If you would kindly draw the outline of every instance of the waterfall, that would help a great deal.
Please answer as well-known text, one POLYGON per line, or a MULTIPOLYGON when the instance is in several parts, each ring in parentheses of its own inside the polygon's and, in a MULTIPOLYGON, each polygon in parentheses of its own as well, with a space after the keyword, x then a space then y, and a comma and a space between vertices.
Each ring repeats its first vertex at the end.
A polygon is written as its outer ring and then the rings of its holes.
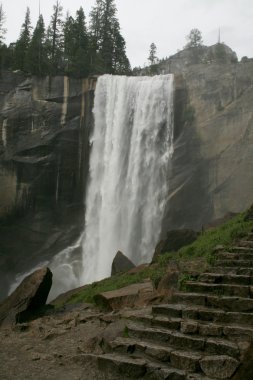
MULTIPOLYGON (((95 121, 93 133, 90 138, 91 150, 89 167, 90 175, 85 203, 86 210, 84 232, 75 243, 57 254, 50 262, 42 263, 49 266, 53 272, 53 284, 48 301, 54 299, 59 294, 84 284, 110 276, 112 260, 119 249, 136 264, 150 261, 159 238, 166 201, 168 197, 168 175, 173 149, 173 75, 165 75, 150 77, 131 77, 104 75, 98 79, 95 93, 94 116, 95 121)), ((18 274, 10 290, 14 290, 25 276, 36 268, 26 273, 18 274)))
POLYGON ((86 283, 101 279, 110 275, 112 260, 119 249, 136 264, 150 260, 159 237, 168 189, 168 169, 173 151, 173 75, 163 75, 151 77, 132 77, 104 75, 98 79, 95 95, 94 113, 95 125, 90 141, 92 147, 90 159, 90 175, 86 199, 86 220, 82 242, 83 256, 83 274, 80 282, 86 283))

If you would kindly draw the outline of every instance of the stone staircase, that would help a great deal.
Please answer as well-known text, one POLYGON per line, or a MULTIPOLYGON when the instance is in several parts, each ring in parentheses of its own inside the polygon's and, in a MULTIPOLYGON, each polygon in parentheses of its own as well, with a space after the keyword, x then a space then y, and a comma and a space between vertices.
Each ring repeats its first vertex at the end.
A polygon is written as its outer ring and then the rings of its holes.
POLYGON ((100 370, 110 370, 119 374, 119 378, 151 380, 196 380, 231 379, 236 372, 243 360, 245 354, 251 344, 253 336, 253 233, 250 233, 246 238, 233 247, 226 251, 217 251, 214 266, 206 273, 201 274, 196 281, 187 281, 184 286, 185 290, 176 292, 169 304, 153 305, 151 313, 136 314, 128 321, 124 337, 119 337, 110 342, 104 355, 86 355, 92 360, 96 359, 100 370))

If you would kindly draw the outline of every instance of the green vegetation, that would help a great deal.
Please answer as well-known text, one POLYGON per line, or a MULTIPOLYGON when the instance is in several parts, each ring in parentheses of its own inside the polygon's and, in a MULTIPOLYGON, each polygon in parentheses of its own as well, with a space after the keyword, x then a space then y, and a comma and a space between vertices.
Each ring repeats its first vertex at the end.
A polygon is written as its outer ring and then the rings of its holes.
POLYGON ((90 19, 87 27, 85 12, 81 6, 74 17, 67 13, 65 20, 63 18, 63 8, 59 0, 55 0, 53 7, 53 14, 46 30, 43 17, 40 13, 35 29, 31 24, 30 9, 27 8, 24 22, 21 28, 20 35, 17 41, 12 43, 8 47, 4 42, 6 30, 4 27, 5 21, 5 15, 1 2, 0 6, 0 69, 21 70, 28 73, 39 76, 51 75, 67 75, 81 78, 89 75, 102 74, 106 73, 111 74, 128 74, 131 70, 129 61, 126 54, 126 43, 121 33, 120 26, 117 16, 117 9, 115 4, 115 0, 95 0, 95 4, 90 13, 90 19))
POLYGON ((249 212, 240 214, 235 217, 221 226, 204 231, 195 242, 182 248, 176 252, 169 252, 157 257, 156 262, 151 264, 139 272, 132 274, 127 273, 123 274, 119 274, 101 281, 86 286, 68 299, 67 303, 94 302, 93 297, 98 293, 115 290, 132 284, 141 282, 145 279, 150 278, 156 288, 161 278, 166 274, 168 263, 176 262, 182 272, 179 279, 179 286, 182 290, 186 281, 193 281, 197 278, 197 274, 193 276, 190 272, 194 265, 190 265, 193 263, 198 271, 205 268, 203 264, 213 264, 215 248, 219 245, 226 247, 230 246, 238 239, 243 237, 253 229, 253 218, 249 212), (201 264, 204 268, 199 268, 201 264), (203 261, 198 261, 199 258, 203 261))

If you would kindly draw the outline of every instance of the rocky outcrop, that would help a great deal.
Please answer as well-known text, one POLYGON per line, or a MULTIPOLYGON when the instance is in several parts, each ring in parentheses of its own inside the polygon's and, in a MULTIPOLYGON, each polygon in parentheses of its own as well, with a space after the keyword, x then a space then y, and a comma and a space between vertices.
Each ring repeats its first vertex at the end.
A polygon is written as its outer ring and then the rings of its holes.
POLYGON ((113 260, 112 264, 111 275, 114 275, 120 273, 125 272, 134 268, 135 268, 135 266, 130 259, 127 258, 122 252, 118 251, 113 260))
POLYGON ((189 229, 184 229, 180 230, 172 230, 167 232, 167 235, 165 240, 163 240, 157 244, 153 257, 153 261, 155 261, 158 257, 159 256, 167 252, 175 252, 181 248, 192 243, 196 240, 199 235, 199 233, 189 229))
POLYGON ((15 291, 5 300, 0 304, 0 325, 12 325, 18 323, 22 323, 31 317, 42 308, 45 304, 50 290, 52 285, 52 272, 47 268, 41 268, 36 271, 25 278, 15 291))
POLYGON ((44 78, 28 77, 21 73, 5 72, 0 79, 1 92, 0 97, 0 229, 1 240, 0 247, 1 252, 0 259, 1 274, 0 279, 0 299, 4 297, 11 283, 15 283, 17 273, 26 273, 42 263, 47 265, 55 254, 73 242, 79 236, 83 223, 83 203, 89 151, 88 135, 92 125, 92 108, 95 79, 70 79, 66 77, 44 78), (19 250, 22 244, 23 251, 19 250))
POLYGON ((186 64, 177 68, 163 62, 161 69, 162 73, 175 72, 175 109, 174 152, 169 181, 170 185, 167 211, 164 220, 163 237, 172 226, 176 229, 187 228, 198 230, 209 223, 221 218, 230 213, 237 213, 245 210, 252 204, 253 175, 250 166, 253 161, 253 152, 251 148, 251 143, 253 136, 253 113, 252 109, 253 97, 252 77, 253 73, 253 61, 242 63, 226 63, 214 62, 210 63, 186 64))

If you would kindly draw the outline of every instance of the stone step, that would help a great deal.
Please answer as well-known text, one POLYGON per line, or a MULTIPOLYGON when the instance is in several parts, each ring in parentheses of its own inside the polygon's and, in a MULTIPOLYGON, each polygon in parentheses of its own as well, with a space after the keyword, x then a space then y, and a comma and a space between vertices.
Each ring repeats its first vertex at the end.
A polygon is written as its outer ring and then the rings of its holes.
POLYGON ((226 274, 208 273, 204 273, 199 276, 199 280, 202 282, 217 284, 218 284, 224 283, 229 284, 250 285, 253 281, 253 276, 247 275, 226 274))
POLYGON ((179 330, 181 326, 181 318, 169 318, 161 316, 154 317, 154 316, 149 314, 145 315, 146 314, 143 315, 131 316, 131 320, 141 322, 145 324, 154 327, 159 327, 177 330, 179 330))
POLYGON ((142 317, 138 316, 131 319, 134 321, 140 322, 151 327, 155 327, 181 331, 182 333, 193 334, 198 334, 201 336, 213 336, 226 338, 229 336, 237 337, 236 336, 253 338, 253 328, 251 328, 250 323, 253 319, 253 315, 248 314, 251 318, 245 319, 246 323, 246 326, 241 325, 240 318, 235 321, 235 315, 227 315, 228 313, 223 312, 219 313, 220 320, 215 319, 215 314, 213 313, 206 321, 206 315, 213 309, 208 309, 208 311, 190 309, 186 309, 182 310, 182 318, 172 318, 164 316, 157 316, 143 315, 142 317), (202 321, 201 314, 203 314, 203 319, 202 321))
POLYGON ((253 248, 253 240, 241 240, 238 245, 238 246, 243 247, 248 247, 253 248))
POLYGON ((253 259, 253 252, 220 252, 215 255, 216 260, 248 260, 252 261, 253 259))
POLYGON ((222 284, 214 284, 202 282, 192 281, 186 281, 185 284, 186 290, 189 290, 190 292, 201 293, 214 293, 218 295, 235 296, 241 297, 244 298, 251 298, 252 294, 250 286, 244 285, 222 284))
POLYGON ((208 272, 211 273, 219 275, 229 274, 232 275, 244 275, 253 276, 253 267, 242 268, 238 267, 226 267, 216 266, 215 264, 215 266, 208 268, 208 272))
POLYGON ((249 312, 253 311, 253 299, 247 298, 228 296, 217 296, 205 294, 197 293, 175 292, 172 297, 172 301, 176 303, 185 303, 193 305, 193 304, 198 305, 218 308, 226 311, 249 312))
POLYGON ((246 268, 253 267, 253 260, 235 260, 231 259, 221 260, 217 259, 216 261, 215 259, 215 266, 220 267, 235 267, 246 268))
POLYGON ((234 324, 247 325, 244 326, 246 330, 251 328, 253 325, 253 313, 233 312, 227 312, 221 309, 216 309, 212 307, 206 307, 198 306, 183 304, 166 304, 162 305, 153 305, 152 312, 155 317, 161 315, 169 319, 176 314, 177 316, 177 320, 186 319, 208 322, 212 322, 233 325, 234 324))
POLYGON ((253 252, 253 247, 251 248, 252 247, 247 247, 241 246, 237 245, 239 246, 234 246, 227 249, 230 252, 253 252))
POLYGON ((240 353, 237 344, 229 341, 230 340, 213 337, 212 338, 208 337, 183 334, 183 333, 167 329, 149 328, 132 324, 128 324, 128 336, 131 338, 158 342, 160 344, 166 344, 173 348, 195 351, 200 351, 211 354, 220 355, 225 353, 231 357, 238 358, 240 353))
POLYGON ((167 346, 163 346, 152 342, 144 341, 146 340, 139 341, 129 338, 116 338, 111 344, 111 348, 117 352, 144 355, 153 359, 163 362, 168 362, 174 367, 178 369, 185 370, 191 372, 200 372, 200 365, 199 363, 203 356, 203 353, 198 353, 186 351, 182 351, 176 350, 171 347, 167 346))
MULTIPOLYGON (((182 350, 176 350, 168 346, 164 346, 150 342, 146 341, 137 341, 133 339, 125 338, 118 338, 112 342, 112 349, 118 352, 122 353, 129 354, 129 353, 143 356, 157 360, 161 362, 169 363, 172 367, 177 369, 182 370, 189 372, 201 372, 201 363, 204 362, 207 357, 211 357, 206 355, 202 352, 193 352, 182 350)), ((232 363, 233 369, 239 365, 238 361, 226 355, 226 359, 230 366, 232 363)), ((213 355, 213 360, 217 359, 217 356, 213 355)), ((193 376, 193 379, 197 379, 198 377, 193 376)))
MULTIPOLYGON (((136 379, 151 380, 149 379, 172 380, 185 380, 192 379, 185 373, 187 372, 171 367, 173 366, 163 364, 146 359, 137 357, 133 355, 126 355, 115 353, 107 353, 102 355, 84 354, 82 356, 83 362, 88 363, 96 364, 97 367, 104 375, 103 379, 111 378, 109 374, 117 374, 119 379, 127 379, 131 380, 136 379)), ((209 380, 204 377, 200 377, 200 380, 209 380)), ((198 379, 198 375, 196 375, 196 379, 198 379)))

